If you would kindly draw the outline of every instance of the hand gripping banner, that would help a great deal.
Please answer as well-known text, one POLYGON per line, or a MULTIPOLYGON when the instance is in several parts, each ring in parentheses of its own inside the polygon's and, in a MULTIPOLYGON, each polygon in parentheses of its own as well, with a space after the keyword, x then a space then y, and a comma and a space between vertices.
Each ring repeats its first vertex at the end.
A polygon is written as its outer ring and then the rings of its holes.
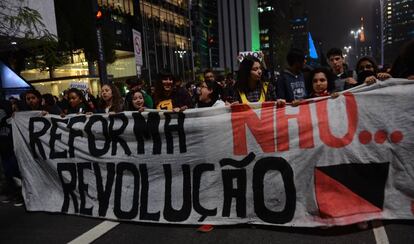
POLYGON ((367 87, 359 87, 334 99, 329 97, 307 101, 297 107, 276 108, 275 103, 269 103, 189 110, 179 113, 154 111, 112 114, 74 115, 63 118, 52 116, 41 117, 38 112, 16 113, 13 122, 14 145, 23 179, 23 192, 28 211, 47 211, 120 220, 165 223, 196 224, 236 224, 241 223, 295 226, 345 225, 373 219, 414 219, 414 81, 392 79, 367 87))

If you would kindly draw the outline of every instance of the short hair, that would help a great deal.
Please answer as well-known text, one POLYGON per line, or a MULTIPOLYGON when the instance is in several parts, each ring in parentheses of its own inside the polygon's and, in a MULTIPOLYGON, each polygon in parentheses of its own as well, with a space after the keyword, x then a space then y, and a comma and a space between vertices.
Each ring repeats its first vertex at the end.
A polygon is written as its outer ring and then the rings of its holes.
POLYGON ((341 49, 337 48, 332 48, 330 49, 329 49, 327 53, 327 57, 328 59, 332 56, 339 56, 343 57, 343 53, 341 49))
POLYGON ((171 79, 173 81, 175 81, 175 78, 171 72, 167 70, 163 70, 159 72, 158 77, 158 83, 162 83, 162 80, 171 79))
POLYGON ((40 101, 42 99, 42 95, 41 94, 38 90, 34 89, 30 90, 29 90, 25 92, 24 96, 25 98, 27 94, 31 94, 35 95, 40 101))
POLYGON ((55 99, 53 95, 49 93, 45 93, 47 94, 43 94, 42 97, 44 100, 46 105, 49 106, 54 106, 52 105, 56 104, 55 99))
POLYGON ((206 85, 210 91, 211 89, 212 91, 211 95, 210 93, 210 97, 213 101, 217 101, 220 97, 222 92, 222 88, 221 87, 217 82, 213 81, 205 81, 206 85))
POLYGON ((203 75, 204 76, 208 73, 213 73, 214 75, 214 71, 212 69, 208 68, 204 70, 203 75))
POLYGON ((173 89, 176 89, 174 88, 175 84, 175 78, 170 71, 166 70, 163 70, 158 73, 158 74, 157 82, 155 84, 154 101, 156 105, 159 101, 165 100, 163 99, 167 98, 164 96, 164 90, 162 82, 164 80, 169 79, 173 81, 173 89))
POLYGON ((297 48, 294 48, 290 49, 287 55, 286 59, 288 63, 289 66, 291 66, 297 63, 299 63, 303 64, 305 59, 305 54, 303 50, 297 48))

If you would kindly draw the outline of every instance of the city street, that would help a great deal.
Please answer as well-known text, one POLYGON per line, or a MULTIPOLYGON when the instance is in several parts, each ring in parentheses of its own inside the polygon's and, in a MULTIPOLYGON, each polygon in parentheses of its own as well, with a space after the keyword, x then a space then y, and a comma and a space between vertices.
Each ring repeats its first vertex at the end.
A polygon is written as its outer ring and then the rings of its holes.
POLYGON ((197 226, 135 223, 127 222, 117 223, 98 219, 58 214, 54 214, 39 212, 26 212, 23 207, 15 207, 11 204, 0 204, 0 243, 69 243, 86 243, 90 242, 101 243, 216 243, 312 243, 414 243, 414 221, 385 221, 383 225, 365 230, 360 230, 355 226, 337 227, 328 229, 312 228, 293 228, 245 225, 233 226, 220 226, 208 233, 197 232, 197 226))

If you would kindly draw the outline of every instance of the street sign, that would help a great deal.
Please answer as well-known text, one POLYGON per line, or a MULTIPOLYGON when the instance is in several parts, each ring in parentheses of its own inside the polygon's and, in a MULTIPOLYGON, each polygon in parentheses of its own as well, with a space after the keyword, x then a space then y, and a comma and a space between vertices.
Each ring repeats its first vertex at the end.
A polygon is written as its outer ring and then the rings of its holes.
POLYGON ((141 66, 143 65, 142 50, 141 33, 134 29, 133 30, 133 39, 134 51, 136 63, 137 66, 141 66))

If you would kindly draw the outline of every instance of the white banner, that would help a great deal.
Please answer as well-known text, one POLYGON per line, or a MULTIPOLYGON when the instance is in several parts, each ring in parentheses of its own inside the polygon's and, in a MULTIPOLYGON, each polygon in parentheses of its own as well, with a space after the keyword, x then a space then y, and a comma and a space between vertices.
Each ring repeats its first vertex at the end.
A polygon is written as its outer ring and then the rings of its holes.
POLYGON ((16 113, 13 123, 14 144, 23 179, 24 197, 28 211, 46 211, 135 221, 189 224, 235 224, 240 223, 299 226, 344 225, 371 219, 413 219, 414 179, 414 81, 390 80, 367 87, 360 87, 335 99, 327 98, 307 102, 297 107, 276 108, 274 103, 240 105, 229 108, 212 108, 188 110, 183 113, 159 112, 128 112, 111 115, 76 115, 63 118, 55 116, 38 117, 38 112, 16 113))

